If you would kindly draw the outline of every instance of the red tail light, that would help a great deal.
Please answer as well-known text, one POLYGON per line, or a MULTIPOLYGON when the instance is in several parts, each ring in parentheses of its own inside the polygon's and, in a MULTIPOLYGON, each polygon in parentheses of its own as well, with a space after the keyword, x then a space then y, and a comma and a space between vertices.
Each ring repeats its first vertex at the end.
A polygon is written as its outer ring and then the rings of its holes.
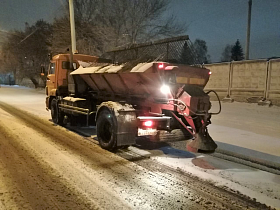
POLYGON ((209 71, 209 75, 213 74, 211 73, 213 72, 209 71))
POLYGON ((146 121, 142 124, 144 124, 144 126, 148 127, 152 127, 153 125, 153 121, 149 120, 150 121, 146 121))
POLYGON ((164 64, 162 63, 158 65, 159 70, 160 69, 163 69, 164 68, 164 64))

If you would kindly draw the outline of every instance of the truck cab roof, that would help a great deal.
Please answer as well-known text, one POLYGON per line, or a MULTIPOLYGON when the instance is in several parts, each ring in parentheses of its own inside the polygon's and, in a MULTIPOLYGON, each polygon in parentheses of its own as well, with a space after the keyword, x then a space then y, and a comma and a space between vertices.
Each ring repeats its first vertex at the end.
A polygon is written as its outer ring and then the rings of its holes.
MULTIPOLYGON (((82 54, 73 54, 73 60, 78 60, 88 62, 96 62, 98 58, 97 56, 86 55, 82 54)), ((70 60, 70 54, 59 54, 54 56, 53 56, 52 60, 70 60)))

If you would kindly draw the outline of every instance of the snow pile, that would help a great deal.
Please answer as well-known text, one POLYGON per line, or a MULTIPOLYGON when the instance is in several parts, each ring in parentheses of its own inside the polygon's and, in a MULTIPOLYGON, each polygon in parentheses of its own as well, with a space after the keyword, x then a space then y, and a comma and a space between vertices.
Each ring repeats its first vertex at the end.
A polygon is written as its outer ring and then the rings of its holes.
POLYGON ((115 112, 115 116, 118 116, 119 115, 119 111, 132 111, 136 110, 131 106, 133 105, 127 104, 121 104, 117 102, 109 101, 105 102, 103 102, 98 108, 97 113, 99 109, 104 106, 109 107, 115 112))
MULTIPOLYGON (((125 65, 126 64, 119 65, 115 65, 111 64, 111 65, 106 64, 102 64, 79 61, 80 67, 76 70, 71 73, 71 75, 82 74, 104 73, 116 73, 122 70, 125 65)), ((153 66, 153 63, 151 62, 149 63, 140 63, 135 66, 135 68, 134 66, 130 72, 145 72, 145 71, 153 66)))
POLYGON ((78 61, 80 67, 81 65, 83 68, 92 66, 94 63, 92 62, 78 61))
POLYGON ((123 65, 104 65, 103 63, 103 66, 97 66, 83 67, 81 66, 76 70, 71 73, 71 75, 84 74, 102 73, 116 73, 122 69, 123 67, 123 65))
POLYGON ((123 67, 123 65, 108 65, 110 66, 106 66, 104 67, 99 69, 96 73, 116 73, 122 69, 123 67))
POLYGON ((153 63, 140 63, 134 67, 131 71, 132 72, 145 72, 145 71, 153 66, 153 63))
POLYGON ((78 69, 70 73, 71 75, 84 74, 90 74, 94 73, 100 69, 100 67, 91 67, 83 68, 81 65, 78 69))

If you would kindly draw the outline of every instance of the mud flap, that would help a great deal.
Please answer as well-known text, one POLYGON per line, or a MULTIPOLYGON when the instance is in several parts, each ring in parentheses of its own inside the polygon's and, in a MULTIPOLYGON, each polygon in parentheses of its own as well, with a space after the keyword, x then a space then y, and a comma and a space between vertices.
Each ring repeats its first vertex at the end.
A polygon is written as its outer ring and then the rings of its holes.
POLYGON ((213 140, 206 129, 201 128, 198 133, 194 134, 194 139, 187 143, 187 150, 191 152, 210 152, 208 153, 214 152, 217 147, 217 145, 213 140))
POLYGON ((132 145, 136 143, 137 127, 137 121, 136 114, 135 110, 120 110, 119 109, 118 114, 116 117, 118 126, 117 127, 117 134, 116 132, 117 140, 117 146, 121 146, 132 145))

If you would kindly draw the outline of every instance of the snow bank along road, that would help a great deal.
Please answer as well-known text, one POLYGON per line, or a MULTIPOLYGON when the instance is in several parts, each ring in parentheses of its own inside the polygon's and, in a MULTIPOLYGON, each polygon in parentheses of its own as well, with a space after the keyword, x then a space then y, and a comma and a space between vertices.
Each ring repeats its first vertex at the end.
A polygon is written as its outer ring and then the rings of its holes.
MULTIPOLYGON (((217 187, 213 184, 179 170, 174 170, 162 161, 157 161, 152 158, 142 158, 127 160, 102 149, 87 138, 78 135, 62 127, 55 125, 44 117, 39 118, 31 114, 16 108, 15 106, 25 106, 23 100, 14 100, 12 106, 7 103, 0 102, 0 205, 0 209, 120 209, 270 209, 250 198, 230 189, 217 187)), ((0 101, 4 97, 0 89, 0 101)))

